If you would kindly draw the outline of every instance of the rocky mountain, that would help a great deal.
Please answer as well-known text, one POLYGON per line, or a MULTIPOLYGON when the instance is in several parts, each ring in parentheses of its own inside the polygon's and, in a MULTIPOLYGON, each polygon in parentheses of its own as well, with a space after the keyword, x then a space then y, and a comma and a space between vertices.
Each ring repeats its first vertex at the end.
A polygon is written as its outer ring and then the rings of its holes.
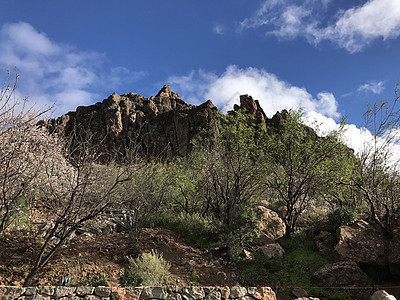
MULTIPOLYGON (((102 101, 90 106, 80 106, 74 111, 68 113, 56 119, 49 120, 46 126, 60 134, 91 142, 104 155, 119 153, 124 155, 126 150, 134 146, 139 146, 141 153, 148 157, 168 158, 187 155, 191 149, 191 140, 205 132, 212 133, 216 125, 214 121, 219 109, 209 100, 198 106, 189 104, 182 100, 179 94, 172 91, 166 84, 156 95, 149 98, 133 93, 119 95, 115 93, 102 101)), ((263 122, 277 126, 282 122, 282 114, 277 114, 271 119, 267 118, 258 101, 247 95, 241 95, 240 100, 240 105, 235 105, 234 110, 245 109, 249 115, 249 121, 256 124, 263 122)))

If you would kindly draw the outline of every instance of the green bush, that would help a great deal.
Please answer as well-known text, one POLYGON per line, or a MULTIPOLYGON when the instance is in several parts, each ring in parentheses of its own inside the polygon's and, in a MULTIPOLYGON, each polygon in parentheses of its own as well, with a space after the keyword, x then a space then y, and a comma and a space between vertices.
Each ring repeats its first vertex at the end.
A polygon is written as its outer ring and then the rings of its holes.
POLYGON ((348 225, 357 221, 359 217, 357 213, 353 210, 347 207, 342 207, 331 211, 328 214, 328 218, 329 224, 335 227, 343 226, 344 225, 348 225))
POLYGON ((90 275, 80 278, 77 282, 77 286, 88 286, 92 287, 103 286, 109 286, 109 276, 106 274, 96 274, 94 275, 90 275))
POLYGON ((153 286, 162 285, 168 283, 170 263, 165 260, 157 251, 152 250, 150 253, 143 253, 136 258, 129 257, 128 259, 130 264, 129 268, 122 271, 120 278, 120 284, 123 286, 153 286))

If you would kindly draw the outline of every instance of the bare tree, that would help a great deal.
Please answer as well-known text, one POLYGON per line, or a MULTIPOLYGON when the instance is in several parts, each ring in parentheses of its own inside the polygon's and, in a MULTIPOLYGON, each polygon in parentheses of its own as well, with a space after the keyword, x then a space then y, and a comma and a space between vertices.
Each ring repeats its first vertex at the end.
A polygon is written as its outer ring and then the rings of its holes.
POLYGON ((68 239, 76 229, 80 228, 86 221, 93 219, 119 200, 116 195, 117 187, 124 182, 131 180, 133 174, 136 170, 136 165, 132 163, 124 165, 117 165, 113 164, 103 165, 97 163, 99 155, 87 133, 80 135, 78 128, 75 135, 68 140, 73 140, 73 147, 60 138, 54 141, 52 154, 47 157, 40 174, 35 180, 34 191, 38 196, 33 205, 34 209, 44 215, 48 224, 43 243, 32 267, 24 282, 24 286, 31 285, 33 278, 49 261, 58 250, 68 239))
POLYGON ((365 128, 369 130, 372 135, 372 141, 365 141, 364 146, 358 155, 358 159, 354 174, 352 178, 352 184, 362 195, 369 208, 370 220, 376 223, 384 229, 389 236, 392 235, 391 227, 396 213, 400 207, 399 192, 400 194, 400 151, 397 150, 400 143, 400 112, 399 103, 400 97, 398 94, 397 84, 395 91, 395 97, 393 101, 378 101, 373 106, 369 106, 365 114, 365 128))
POLYGON ((31 187, 32 180, 37 176, 46 153, 52 143, 48 138, 44 130, 39 129, 35 125, 37 118, 49 110, 43 110, 38 113, 27 106, 27 99, 23 99, 20 103, 15 95, 17 84, 18 74, 12 84, 11 82, 9 73, 0 90, 0 234, 21 215, 31 200, 27 192, 31 187))

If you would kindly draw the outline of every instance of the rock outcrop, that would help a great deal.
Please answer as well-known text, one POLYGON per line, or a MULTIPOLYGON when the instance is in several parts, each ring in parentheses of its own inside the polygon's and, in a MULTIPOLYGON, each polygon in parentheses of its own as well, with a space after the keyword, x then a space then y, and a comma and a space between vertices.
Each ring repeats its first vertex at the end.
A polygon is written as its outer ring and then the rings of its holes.
MULTIPOLYGON (((189 104, 182 100, 179 94, 172 91, 166 84, 156 95, 149 98, 133 93, 119 95, 115 93, 102 101, 90 106, 80 106, 74 111, 68 113, 56 119, 49 120, 45 125, 52 131, 57 132, 63 136, 72 137, 77 140, 89 141, 92 145, 96 145, 97 149, 103 156, 119 154, 123 156, 133 148, 148 157, 167 159, 178 156, 186 156, 192 148, 191 140, 196 137, 206 132, 212 135, 216 128, 215 118, 218 110, 210 100, 198 106, 189 104)), ((249 116, 249 123, 259 124, 263 123, 274 124, 282 121, 280 117, 268 119, 257 101, 250 96, 244 95, 240 97, 240 106, 235 105, 235 111, 244 110, 249 116)))

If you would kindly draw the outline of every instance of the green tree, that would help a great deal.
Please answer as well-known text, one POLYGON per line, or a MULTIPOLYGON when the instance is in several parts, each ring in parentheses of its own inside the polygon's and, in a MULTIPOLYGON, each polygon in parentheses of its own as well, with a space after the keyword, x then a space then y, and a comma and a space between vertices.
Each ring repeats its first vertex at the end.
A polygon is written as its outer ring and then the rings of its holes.
POLYGON ((221 223, 221 238, 225 243, 232 258, 236 257, 241 250, 257 233, 258 226, 255 213, 250 205, 260 196, 261 190, 260 173, 261 175, 259 160, 261 156, 258 144, 258 128, 248 124, 248 114, 239 111, 228 115, 219 115, 218 120, 218 132, 213 138, 197 141, 193 152, 188 159, 197 183, 196 190, 197 197, 202 198, 197 202, 202 204, 201 212, 203 216, 211 216, 221 223))
POLYGON ((299 218, 304 211, 319 204, 320 200, 329 197, 330 192, 339 185, 341 181, 350 176, 353 160, 353 154, 345 145, 339 142, 340 131, 331 132, 326 137, 318 137, 314 130, 303 123, 301 111, 292 110, 288 113, 285 109, 281 114, 283 121, 278 128, 269 128, 263 139, 265 175, 264 182, 272 197, 278 198, 284 202, 287 208, 287 212, 283 219, 286 225, 286 235, 293 233, 299 218))

